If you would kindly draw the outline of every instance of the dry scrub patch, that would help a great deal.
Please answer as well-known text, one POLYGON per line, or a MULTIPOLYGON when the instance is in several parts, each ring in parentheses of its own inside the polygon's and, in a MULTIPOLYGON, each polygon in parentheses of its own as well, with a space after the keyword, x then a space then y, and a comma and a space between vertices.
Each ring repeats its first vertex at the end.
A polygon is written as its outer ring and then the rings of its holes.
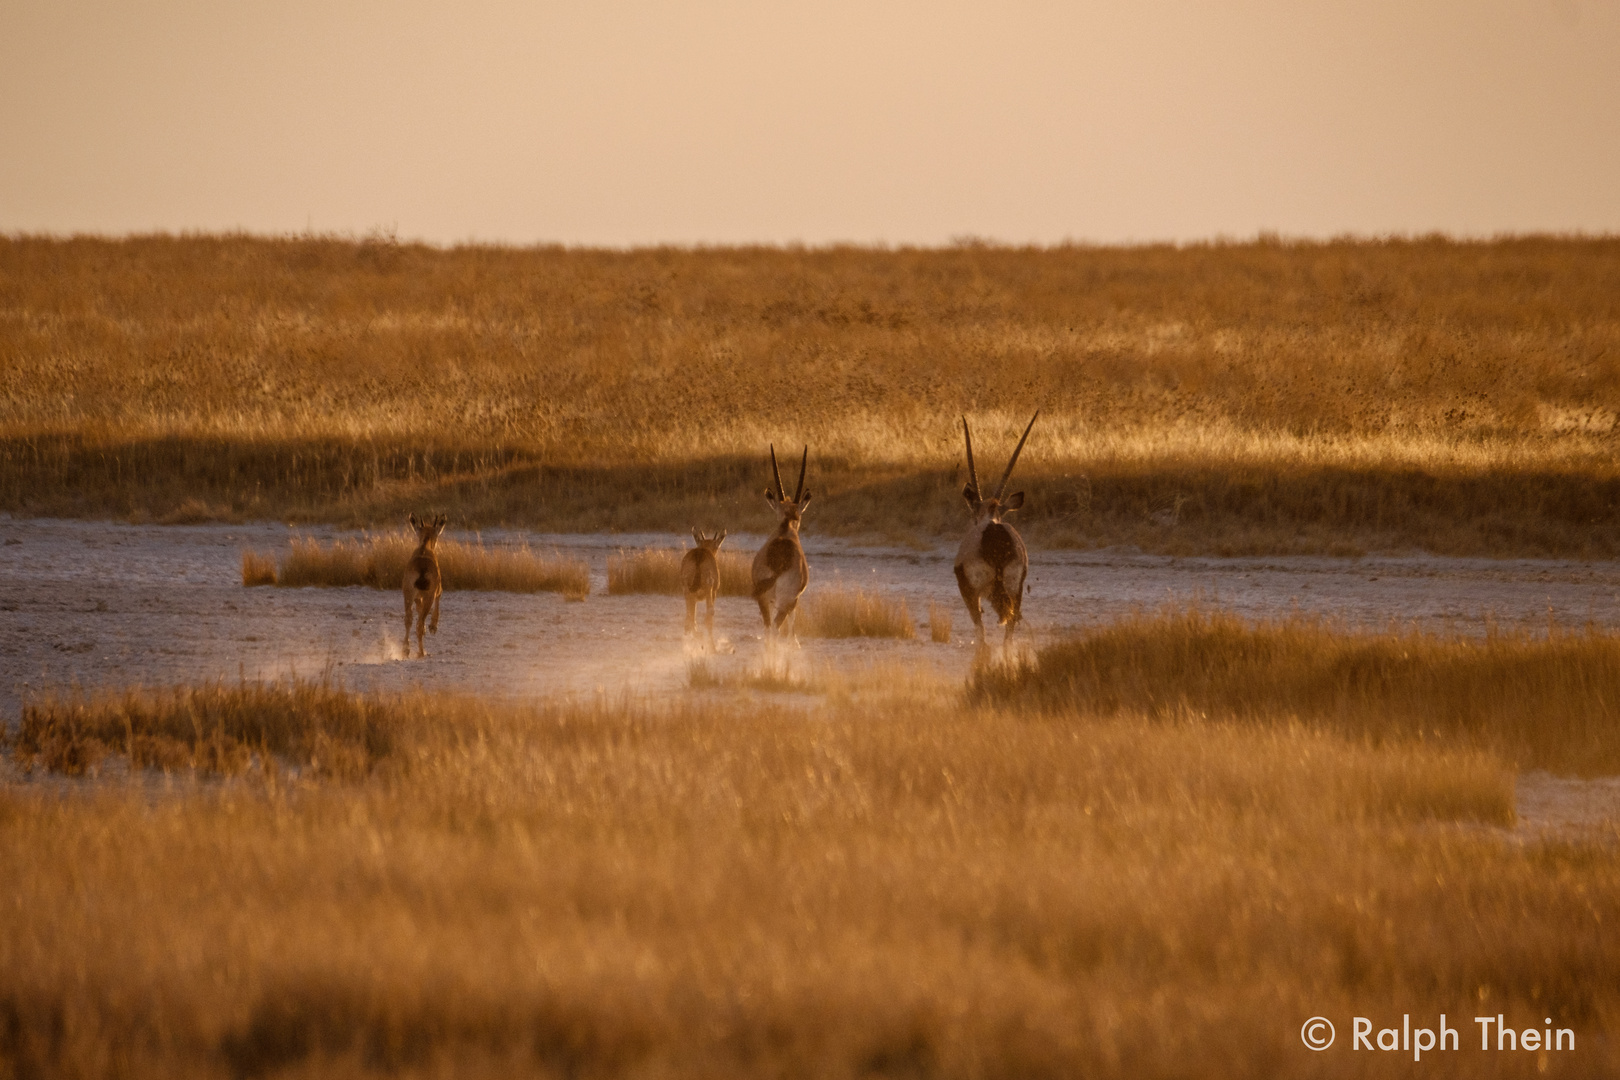
POLYGON ((83 697, 47 696, 25 704, 16 731, 0 733, 0 745, 25 772, 37 769, 71 776, 96 775, 109 758, 121 759, 129 768, 233 776, 252 773, 272 779, 288 764, 307 774, 358 780, 391 755, 411 718, 409 710, 380 704, 321 683, 291 681, 282 683, 215 684, 156 691, 134 690, 83 697))
MULTIPOLYGON (((675 549, 650 548, 634 551, 621 550, 607 560, 607 590, 610 595, 639 594, 681 595, 680 563, 684 551, 675 549)), ((751 596, 751 557, 742 553, 722 550, 717 558, 720 571, 720 596, 751 596)))
POLYGON ((268 586, 277 584, 277 571, 275 561, 271 556, 245 549, 241 552, 241 567, 242 583, 244 587, 268 586))
MULTIPOLYGON (((1412 1001, 1449 1014, 1549 1015, 1580 1032, 1579 1069, 1593 1075, 1620 1065, 1613 1046, 1620 870, 1595 848, 1504 845, 1487 830, 1450 825, 1511 820, 1512 777, 1488 754, 1436 745, 1370 746, 1299 726, 1269 728, 889 702, 788 708, 708 702, 659 709, 631 702, 517 707, 466 699, 403 697, 371 702, 399 738, 391 759, 410 763, 357 781, 179 787, 163 797, 112 782, 69 796, 16 784, 0 790, 0 873, 15 904, 0 923, 0 1065, 17 1074, 99 1073, 112 1060, 126 1076, 374 1075, 379 1072, 688 1076, 1361 1076, 1367 1063, 1350 1054, 1310 1056, 1299 1047, 1299 1020, 1316 1014, 1384 1016, 1412 1001)), ((1479 1071, 1474 1055, 1435 1056, 1435 1076, 1479 1071)), ((1492 1059, 1503 1075, 1535 1075, 1535 1055, 1492 1059)))
POLYGON ((1523 767, 1587 775, 1620 773, 1620 636, 1595 630, 1499 631, 1478 639, 1405 629, 1348 631, 1305 618, 1252 624, 1230 614, 1195 608, 1140 615, 1046 646, 1031 661, 982 667, 975 675, 973 694, 980 701, 1050 710, 1141 714, 1167 719, 1210 716, 1322 726, 1356 737, 1384 741, 1428 740, 1486 748, 1523 767))
POLYGON ((843 638, 861 637, 911 639, 916 638, 916 626, 906 602, 878 591, 837 585, 816 589, 801 601, 802 616, 798 620, 797 631, 808 637, 843 638))
MULTIPOLYGON (((454 540, 440 540, 437 550, 445 591, 559 592, 579 598, 589 593, 589 565, 580 559, 534 553, 526 544, 516 548, 486 548, 481 540, 471 544, 454 540)), ((407 563, 417 548, 417 538, 407 534, 382 534, 324 544, 312 538, 294 538, 275 571, 273 583, 285 587, 342 587, 360 585, 381 589, 399 589, 407 563)), ((255 552, 243 552, 243 585, 266 583, 249 579, 249 564, 261 569, 270 558, 255 552)))
POLYGON ((611 252, 364 244, 326 238, 268 240, 240 237, 0 238, 0 359, 13 391, 0 400, 0 510, 23 514, 118 515, 146 521, 269 518, 375 526, 430 504, 465 522, 576 530, 685 531, 695 509, 744 530, 773 525, 759 499, 761 450, 782 433, 778 365, 791 362, 810 391, 795 399, 793 440, 817 447, 817 528, 828 534, 937 537, 960 527, 961 412, 990 440, 1015 439, 1032 406, 1044 409, 1023 464, 1026 536, 1045 545, 1131 544, 1166 552, 1344 552, 1417 547, 1448 554, 1620 555, 1620 240, 1529 237, 1487 242, 1403 241, 930 251, 726 249, 611 252), (441 409, 421 410, 423 380, 437 388, 441 409))

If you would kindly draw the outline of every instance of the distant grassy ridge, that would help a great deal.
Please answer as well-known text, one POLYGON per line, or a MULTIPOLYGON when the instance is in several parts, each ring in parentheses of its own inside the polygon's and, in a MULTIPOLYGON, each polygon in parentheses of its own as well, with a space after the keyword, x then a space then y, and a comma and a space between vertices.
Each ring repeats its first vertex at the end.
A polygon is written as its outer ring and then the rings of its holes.
POLYGON ((1306 618, 1253 624, 1223 612, 1192 609, 1140 615, 1076 635, 1041 649, 1031 662, 982 668, 974 674, 973 693, 977 700, 1070 714, 1145 715, 1171 721, 1210 717, 1314 725, 1362 739, 1425 740, 1480 747, 1522 766, 1589 775, 1620 773, 1620 635, 1554 628, 1547 637, 1504 631, 1477 640, 1422 631, 1349 631, 1306 618))
MULTIPOLYGON (((414 534, 383 534, 323 543, 311 537, 294 538, 280 556, 247 550, 242 555, 242 577, 244 586, 321 587, 367 586, 379 589, 400 589, 407 564, 420 542, 414 534)), ((444 590, 531 592, 551 591, 582 597, 590 591, 589 566, 581 559, 535 553, 527 546, 486 548, 481 540, 471 543, 444 537, 436 546, 444 590)))
POLYGON ((764 447, 811 444, 814 505, 807 526, 834 534, 932 538, 960 524, 960 414, 973 417, 986 471, 997 469, 1032 409, 1044 409, 1019 473, 1031 539, 1054 545, 1130 544, 1165 552, 1344 551, 1416 547, 1459 554, 1620 554, 1620 239, 1201 244, 1183 247, 905 250, 656 249, 622 252, 467 247, 444 250, 385 242, 231 237, 0 240, 0 511, 178 521, 259 518, 375 526, 427 501, 474 525, 686 531, 696 518, 747 532, 766 528, 764 447), (794 408, 783 413, 779 373, 785 361, 797 372, 794 408))

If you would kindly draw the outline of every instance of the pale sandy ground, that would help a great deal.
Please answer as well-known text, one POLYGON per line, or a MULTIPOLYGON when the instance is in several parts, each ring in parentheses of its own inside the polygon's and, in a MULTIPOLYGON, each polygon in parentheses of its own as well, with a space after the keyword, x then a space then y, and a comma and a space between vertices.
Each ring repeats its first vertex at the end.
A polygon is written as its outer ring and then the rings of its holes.
MULTIPOLYGON (((671 597, 604 595, 606 558, 619 548, 680 545, 674 535, 545 535, 503 531, 484 533, 486 544, 527 543, 584 558, 592 566, 593 594, 581 604, 551 594, 447 593, 427 660, 402 660, 403 606, 396 590, 242 588, 239 565, 243 547, 279 554, 292 534, 332 538, 338 531, 266 525, 152 526, 0 517, 0 722, 15 724, 23 699, 47 690, 323 675, 356 689, 389 690, 417 686, 520 698, 554 694, 630 693, 657 696, 686 693, 693 644, 682 639, 682 601, 671 597)), ((1106 621, 1135 610, 1196 601, 1252 618, 1302 612, 1364 625, 1417 622, 1480 633, 1489 618, 1506 625, 1587 624, 1620 629, 1620 564, 1540 560, 1480 560, 1431 557, 1180 559, 1113 551, 1033 553, 1024 645, 1037 645, 1067 628, 1106 621)), ((950 574, 954 544, 930 550, 866 547, 812 536, 805 543, 812 569, 811 591, 833 582, 880 588, 908 601, 919 625, 919 641, 805 641, 782 662, 796 674, 884 665, 965 680, 972 660, 971 627, 950 574), (950 645, 928 641, 926 608, 930 600, 950 607, 956 632, 950 645)), ((1519 808, 1523 827, 1584 830, 1620 820, 1620 779, 1578 782, 1532 773, 1519 777, 1519 808)), ((720 650, 711 667, 724 678, 760 668, 760 621, 751 600, 723 597, 716 612, 720 650)), ((732 535, 727 548, 751 553, 760 538, 732 535)))

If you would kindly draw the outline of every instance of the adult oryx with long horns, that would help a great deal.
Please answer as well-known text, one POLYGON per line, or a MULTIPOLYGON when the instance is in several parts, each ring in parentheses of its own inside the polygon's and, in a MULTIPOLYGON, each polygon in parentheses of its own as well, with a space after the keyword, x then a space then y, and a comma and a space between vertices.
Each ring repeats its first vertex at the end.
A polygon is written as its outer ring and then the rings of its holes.
POLYGON ((986 642, 981 612, 981 598, 988 598, 1002 626, 1006 628, 1004 643, 1008 643, 1021 617, 1021 603, 1028 566, 1027 550, 1016 529, 1001 520, 1003 515, 1021 508, 1025 496, 1021 490, 1003 499, 1003 492, 1038 415, 1037 410, 1019 441, 993 494, 986 497, 977 477, 969 425, 963 416, 969 481, 962 491, 973 518, 961 542, 953 567, 959 588, 976 628, 979 644, 986 642))
POLYGON ((811 493, 804 488, 809 448, 805 447, 796 493, 790 501, 786 496, 772 444, 770 452, 775 489, 767 488, 764 494, 768 503, 781 519, 779 525, 753 559, 751 570, 753 596, 758 603, 768 639, 773 629, 779 633, 786 619, 795 614, 799 598, 808 582, 808 565, 800 542, 799 531, 802 513, 810 501, 811 493))

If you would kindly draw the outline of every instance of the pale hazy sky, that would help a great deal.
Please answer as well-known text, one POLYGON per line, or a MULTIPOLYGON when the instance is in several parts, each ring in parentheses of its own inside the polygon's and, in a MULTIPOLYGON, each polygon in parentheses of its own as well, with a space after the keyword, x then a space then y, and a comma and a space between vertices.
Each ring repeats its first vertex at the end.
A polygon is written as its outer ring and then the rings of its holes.
POLYGON ((965 234, 1012 242, 1185 240, 1274 230, 1286 235, 1572 231, 1620 233, 1620 0, 1141 0, 884 3, 373 2, 280 0, 0 0, 0 233, 216 230, 354 232, 393 227, 402 238, 600 244, 838 241, 937 244, 965 234))

